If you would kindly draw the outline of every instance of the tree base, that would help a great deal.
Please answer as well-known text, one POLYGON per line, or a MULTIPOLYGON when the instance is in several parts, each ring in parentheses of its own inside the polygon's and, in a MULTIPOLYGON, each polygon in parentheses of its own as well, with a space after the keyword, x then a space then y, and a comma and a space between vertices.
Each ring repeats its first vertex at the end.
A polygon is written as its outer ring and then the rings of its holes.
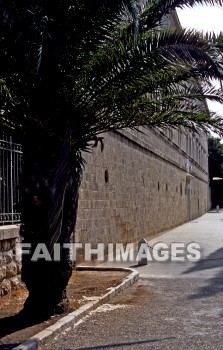
POLYGON ((22 279, 25 283, 29 293, 29 295, 24 305, 23 314, 40 319, 46 319, 53 315, 65 313, 69 311, 69 302, 66 291, 66 287, 72 274, 72 264, 67 251, 66 251, 62 260, 58 262, 41 260, 37 261, 30 261, 29 257, 23 257, 22 272, 22 279))
POLYGON ((65 313, 69 311, 69 301, 66 295, 66 291, 65 289, 60 298, 60 300, 56 300, 53 296, 50 298, 46 298, 46 295, 42 295, 42 299, 40 295, 41 294, 32 293, 31 292, 25 302, 24 307, 21 311, 20 314, 21 317, 38 321, 43 321, 49 318, 54 315, 57 315, 65 313))

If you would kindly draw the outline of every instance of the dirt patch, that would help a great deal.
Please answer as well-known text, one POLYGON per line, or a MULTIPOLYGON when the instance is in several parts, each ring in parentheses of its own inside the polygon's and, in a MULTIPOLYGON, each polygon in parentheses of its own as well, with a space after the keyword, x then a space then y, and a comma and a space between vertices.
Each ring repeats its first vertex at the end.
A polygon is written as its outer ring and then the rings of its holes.
POLYGON ((117 296, 115 301, 113 301, 114 306, 115 305, 119 304, 126 305, 136 305, 140 306, 141 300, 142 300, 146 301, 147 305, 149 303, 154 303, 154 300, 155 302, 157 298, 157 294, 151 289, 146 288, 142 285, 138 285, 133 287, 135 288, 130 290, 132 291, 128 291, 124 294, 126 295, 121 295, 117 296))
MULTIPOLYGON (((67 290, 70 303, 70 312, 75 310, 92 300, 96 297, 101 296, 107 292, 108 292, 109 288, 114 287, 121 283, 124 278, 129 274, 128 272, 114 271, 73 271, 67 290)), ((7 324, 4 330, 4 319, 18 313, 23 307, 23 305, 28 294, 26 288, 21 288, 8 295, 0 298, 0 319, 1 323, 0 336, 0 349, 8 350, 53 324, 64 315, 55 316, 44 322, 20 329, 18 324, 18 329, 14 329, 13 332, 9 329, 7 331, 7 324)))

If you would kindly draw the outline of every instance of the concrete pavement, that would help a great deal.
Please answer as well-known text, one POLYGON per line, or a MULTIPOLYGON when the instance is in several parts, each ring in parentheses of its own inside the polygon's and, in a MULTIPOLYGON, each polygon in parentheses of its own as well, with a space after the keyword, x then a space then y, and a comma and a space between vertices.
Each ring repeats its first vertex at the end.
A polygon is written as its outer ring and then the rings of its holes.
MULTIPOLYGON (((140 273, 141 279, 133 286, 107 304, 100 307, 91 313, 74 328, 66 330, 51 342, 40 348, 42 350, 50 349, 61 350, 72 350, 121 349, 125 350, 140 349, 164 349, 179 350, 198 349, 219 350, 223 348, 223 222, 223 212, 218 213, 209 213, 190 223, 185 224, 158 237, 149 242, 150 246, 159 241, 168 243, 175 242, 197 242, 201 247, 201 262, 173 262, 169 261, 164 263, 154 261, 145 266, 135 267, 140 273)), ((134 265, 131 261, 121 265, 134 265)))
POLYGON ((185 246, 192 242, 198 243, 200 247, 200 251, 201 259, 197 262, 192 262, 186 259, 182 262, 176 261, 172 261, 171 252, 166 252, 169 257, 168 261, 165 262, 149 261, 147 265, 139 267, 137 261, 128 261, 119 263, 115 262, 107 262, 102 265, 105 266, 125 266, 137 268, 141 277, 150 278, 207 278, 223 276, 222 265, 223 267, 223 211, 217 213, 213 211, 208 213, 197 219, 173 229, 148 241, 149 245, 152 247, 159 242, 165 242, 169 248, 171 243, 185 243, 185 246))
POLYGON ((198 243, 201 249, 201 259, 197 262, 190 262, 188 259, 183 262, 178 262, 171 261, 165 262, 149 262, 147 266, 138 268, 141 277, 158 278, 212 278, 223 277, 223 212, 216 213, 214 212, 210 212, 199 218, 176 228, 148 242, 152 246, 158 242, 164 242, 169 245, 172 242, 185 242, 185 244, 192 242, 198 243))

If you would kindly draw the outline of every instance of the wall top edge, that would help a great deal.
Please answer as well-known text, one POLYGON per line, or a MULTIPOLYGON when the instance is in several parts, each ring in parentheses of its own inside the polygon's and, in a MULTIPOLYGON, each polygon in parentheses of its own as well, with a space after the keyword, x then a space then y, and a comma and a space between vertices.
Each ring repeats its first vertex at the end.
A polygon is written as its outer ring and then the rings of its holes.
POLYGON ((0 226, 0 241, 3 240, 18 238, 19 236, 19 225, 7 225, 5 226, 0 226))

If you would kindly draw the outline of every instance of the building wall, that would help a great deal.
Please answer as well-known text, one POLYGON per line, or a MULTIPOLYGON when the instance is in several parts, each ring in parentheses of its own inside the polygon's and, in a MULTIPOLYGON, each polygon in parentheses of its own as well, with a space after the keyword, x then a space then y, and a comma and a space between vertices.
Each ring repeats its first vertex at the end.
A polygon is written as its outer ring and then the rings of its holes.
POLYGON ((104 135, 104 149, 102 153, 99 147, 93 150, 92 154, 83 154, 86 161, 86 165, 81 187, 80 194, 78 217, 76 229, 75 240, 83 242, 137 242, 141 237, 150 238, 160 232, 167 230, 188 221, 189 217, 188 210, 190 205, 190 220, 200 216, 207 211, 208 203, 208 173, 207 140, 205 136, 194 135, 171 129, 164 132, 158 129, 141 128, 142 133, 134 131, 125 130, 104 135), (193 175, 191 182, 187 183, 187 171, 193 175))

